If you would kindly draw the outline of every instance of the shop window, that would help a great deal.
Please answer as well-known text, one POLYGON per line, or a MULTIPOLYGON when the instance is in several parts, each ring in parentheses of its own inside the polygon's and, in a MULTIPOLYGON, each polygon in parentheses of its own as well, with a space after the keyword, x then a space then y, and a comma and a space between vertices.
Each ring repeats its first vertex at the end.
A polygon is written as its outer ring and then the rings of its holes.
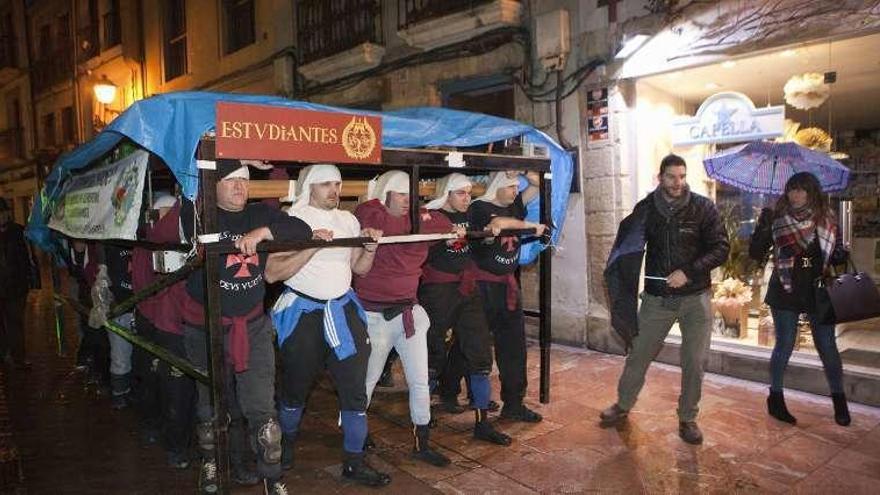
POLYGON ((41 127, 42 143, 44 148, 49 148, 54 147, 56 143, 55 134, 55 113, 47 113, 41 119, 41 127))
POLYGON ((102 49, 106 50, 120 44, 121 42, 121 33, 120 10, 119 0, 108 0, 107 5, 107 10, 102 17, 103 35, 103 42, 102 49))
POLYGON ((255 42, 255 8, 253 0, 223 0, 223 10, 225 30, 225 54, 231 54, 255 42))
POLYGON ((187 51, 186 0, 165 0, 163 12, 164 22, 164 76, 166 82, 174 79, 186 73, 187 69, 187 51))
POLYGON ((75 132, 73 108, 69 106, 63 108, 61 114, 61 136, 62 144, 75 144, 75 132))

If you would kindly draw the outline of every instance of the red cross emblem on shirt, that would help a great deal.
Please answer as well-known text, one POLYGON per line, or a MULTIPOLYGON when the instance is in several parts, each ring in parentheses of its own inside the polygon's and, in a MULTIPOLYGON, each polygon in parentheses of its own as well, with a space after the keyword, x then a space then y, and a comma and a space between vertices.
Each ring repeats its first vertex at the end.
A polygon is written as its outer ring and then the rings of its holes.
POLYGON ((258 254, 247 256, 240 254, 230 254, 227 256, 226 267, 227 269, 236 265, 240 265, 239 270, 235 273, 234 278, 249 278, 252 276, 248 267, 249 265, 258 266, 259 262, 258 254))
POLYGON ((501 241, 502 245, 506 248, 506 252, 512 252, 516 250, 516 240, 515 236, 504 236, 506 237, 501 237, 501 241))

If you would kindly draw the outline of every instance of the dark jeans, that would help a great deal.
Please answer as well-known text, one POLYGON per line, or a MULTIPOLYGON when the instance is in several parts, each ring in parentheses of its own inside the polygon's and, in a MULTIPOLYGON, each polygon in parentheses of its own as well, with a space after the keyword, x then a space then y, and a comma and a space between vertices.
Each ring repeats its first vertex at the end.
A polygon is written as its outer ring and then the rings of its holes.
POLYGON ((506 298, 507 288, 506 284, 480 281, 478 283, 482 299, 485 316, 494 339, 495 357, 499 372, 501 384, 501 398, 505 405, 515 406, 521 404, 525 395, 527 384, 526 366, 527 362, 524 322, 521 299, 518 300, 516 309, 512 311, 507 308, 506 298))
MULTIPOLYGON (((24 295, 10 298, 0 298, 0 361, 9 353, 15 362, 22 363, 25 359, 24 312, 28 295, 24 295)), ((2 283, 8 283, 8 281, 3 281, 2 283)))
MULTIPOLYGON (((776 340, 770 361, 771 391, 783 391, 784 373, 794 348, 798 333, 797 325, 799 316, 797 311, 770 308, 774 322, 776 340)), ((843 374, 841 358, 836 345, 836 339, 834 325, 817 324, 814 314, 810 314, 813 341, 822 362, 831 393, 843 393, 843 374)))
MULTIPOLYGON (((160 361, 150 353, 136 345, 132 353, 132 372, 133 396, 136 400, 141 428, 153 432, 158 431, 161 423, 161 406, 158 369, 160 361)), ((135 319, 135 326, 138 336, 156 344, 159 331, 147 318, 136 312, 135 319)))
MULTIPOLYGON (((195 381, 180 370, 164 362, 160 362, 158 369, 158 385, 161 408, 161 434, 165 448, 170 452, 183 453, 188 450, 193 432, 193 422, 195 407, 195 381)), ((156 343, 175 355, 185 358, 186 354, 184 336, 161 331, 156 332, 156 343)))
POLYGON ((295 330, 284 342, 281 348, 281 356, 282 380, 280 386, 280 399, 286 407, 301 407, 305 405, 309 393, 319 374, 326 368, 330 373, 337 391, 340 410, 364 412, 367 406, 366 375, 371 349, 365 325, 357 314, 357 310, 352 302, 345 307, 346 318, 358 351, 341 362, 325 340, 323 328, 324 311, 316 311, 302 315, 295 330))
POLYGON ((445 383, 441 393, 450 392, 456 388, 448 382, 458 381, 462 375, 477 374, 489 375, 492 366, 491 341, 481 298, 478 292, 466 298, 458 290, 458 283, 422 285, 419 290, 419 301, 429 315, 431 323, 428 333, 429 371, 431 379, 439 379, 445 383), (449 330, 453 331, 451 345, 447 344, 446 337, 449 330))
MULTIPOLYGON (((225 392, 230 422, 230 453, 232 457, 241 454, 236 452, 241 446, 236 431, 245 420, 252 446, 258 445, 258 430, 270 420, 277 421, 274 399, 275 363, 275 331, 269 318, 263 316, 248 324, 248 332, 250 351, 248 369, 239 373, 235 372, 230 364, 226 363, 225 392)), ((185 326, 184 334, 187 356, 194 366, 203 370, 208 370, 208 360, 205 331, 201 328, 185 326)), ((211 403, 211 390, 206 386, 198 383, 196 416, 201 423, 211 421, 213 414, 211 403)), ((258 471, 262 477, 271 480, 279 480, 281 471, 280 463, 268 463, 258 454, 258 471)), ((224 329, 228 335, 228 327, 224 329)))

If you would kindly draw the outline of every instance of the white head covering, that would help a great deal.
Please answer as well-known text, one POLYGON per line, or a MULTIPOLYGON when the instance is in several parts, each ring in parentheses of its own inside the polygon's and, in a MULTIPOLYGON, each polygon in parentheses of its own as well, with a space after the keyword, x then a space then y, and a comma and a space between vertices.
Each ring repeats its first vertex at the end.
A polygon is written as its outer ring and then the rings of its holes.
POLYGON ((339 170, 335 165, 329 164, 313 164, 301 170, 298 176, 296 187, 296 197, 290 210, 295 210, 303 207, 309 204, 310 196, 310 185, 315 184, 333 181, 341 181, 341 175, 339 170))
POLYGON ((473 186, 468 177, 459 173, 453 173, 443 177, 437 181, 434 198, 424 206, 427 210, 433 210, 441 209, 445 204, 448 198, 448 193, 467 188, 468 190, 473 186))
POLYGON ((491 202, 495 200, 497 191, 499 189, 513 185, 519 185, 519 176, 509 177, 508 176, 506 171, 499 171, 490 173, 488 185, 483 195, 475 199, 475 201, 480 201, 491 202))
POLYGON ((174 196, 166 193, 161 193, 156 196, 153 202, 152 209, 168 208, 173 207, 177 200, 174 196))
POLYGON ((249 167, 245 164, 238 160, 230 159, 220 159, 215 163, 220 180, 228 180, 238 178, 249 180, 250 176, 249 171, 249 167))
POLYGON ((368 182, 367 193, 367 201, 374 199, 378 199, 384 204, 388 192, 394 192, 407 195, 410 191, 410 182, 409 175, 405 172, 397 170, 393 170, 387 172, 368 182))

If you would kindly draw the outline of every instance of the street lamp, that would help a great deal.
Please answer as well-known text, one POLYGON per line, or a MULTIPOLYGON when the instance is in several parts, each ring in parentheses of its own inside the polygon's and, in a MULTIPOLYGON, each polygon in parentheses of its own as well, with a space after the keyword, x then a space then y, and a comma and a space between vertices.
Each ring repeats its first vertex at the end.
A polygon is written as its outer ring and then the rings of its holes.
POLYGON ((106 75, 103 75, 101 79, 97 82, 95 84, 93 89, 97 100, 104 105, 110 105, 115 99, 117 88, 117 86, 108 79, 106 75))

